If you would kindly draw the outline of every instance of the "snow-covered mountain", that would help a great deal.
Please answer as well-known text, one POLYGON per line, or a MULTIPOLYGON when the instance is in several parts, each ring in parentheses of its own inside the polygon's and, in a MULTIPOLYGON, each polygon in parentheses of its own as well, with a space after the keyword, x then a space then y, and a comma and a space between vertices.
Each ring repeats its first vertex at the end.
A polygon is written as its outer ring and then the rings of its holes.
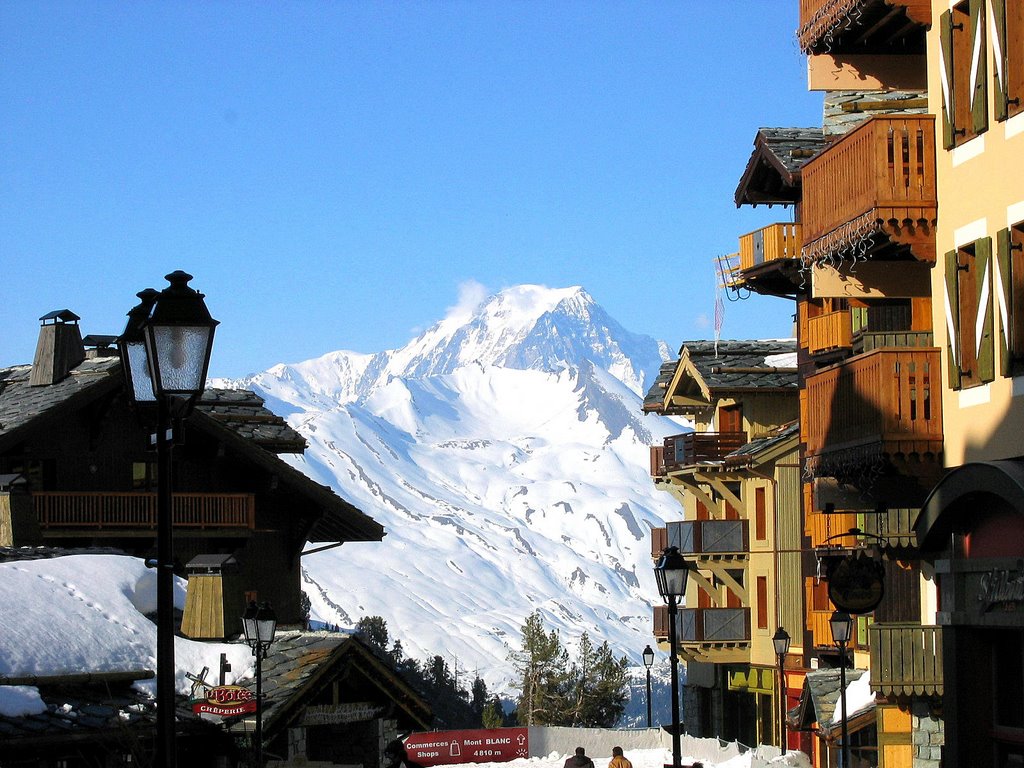
POLYGON ((482 674, 491 690, 504 690, 510 677, 509 651, 519 648, 519 628, 536 608, 570 648, 584 631, 636 661, 651 638, 652 605, 657 598, 650 551, 650 529, 680 516, 679 506, 650 482, 648 446, 689 427, 641 412, 641 398, 665 356, 664 345, 621 328, 584 290, 521 286, 505 290, 473 306, 461 306, 402 348, 369 355, 341 351, 220 385, 254 389, 309 440, 309 450, 293 463, 383 523, 388 534, 382 543, 353 544, 304 556, 304 573, 315 619, 348 627, 366 615, 380 615, 411 657, 442 654, 459 674, 482 674))

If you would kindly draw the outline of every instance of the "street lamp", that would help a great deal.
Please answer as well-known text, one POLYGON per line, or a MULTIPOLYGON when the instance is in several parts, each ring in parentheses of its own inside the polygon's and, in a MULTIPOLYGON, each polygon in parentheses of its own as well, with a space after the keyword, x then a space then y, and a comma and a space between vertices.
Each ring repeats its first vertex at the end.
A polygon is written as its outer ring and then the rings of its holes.
POLYGON ((642 654, 643 662, 646 669, 646 693, 647 715, 647 727, 651 729, 652 721, 651 688, 651 670, 654 660, 655 654, 650 645, 647 645, 642 654))
POLYGON ((830 624, 833 640, 840 647, 840 691, 841 713, 842 763, 842 768, 849 768, 849 760, 848 727, 846 697, 846 677, 845 673, 846 661, 846 647, 851 637, 852 627, 852 621, 849 613, 834 611, 830 618, 830 624))
POLYGON ((788 653, 791 641, 790 634, 780 625, 772 638, 772 640, 778 661, 779 684, 778 691, 780 706, 780 740, 782 754, 786 754, 787 748, 786 717, 786 695, 784 665, 785 657, 788 653))
POLYGON ((254 740, 255 760, 255 768, 262 768, 263 763, 262 712, 263 708, 262 695, 262 659, 267 658, 267 652, 274 639, 276 631, 277 618, 269 603, 265 601, 259 608, 253 600, 249 605, 242 619, 244 636, 256 660, 256 723, 254 740))
POLYGON ((672 730, 673 768, 681 768, 680 722, 679 709, 677 631, 676 626, 679 601, 685 597, 686 587, 689 571, 689 566, 676 547, 672 546, 664 549, 654 569, 659 593, 668 605, 669 625, 669 637, 671 660, 672 730))
POLYGON ((207 309, 202 295, 187 285, 192 276, 180 270, 165 276, 170 285, 162 291, 147 289, 137 294, 141 302, 128 313, 129 320, 118 342, 129 398, 137 406, 157 405, 156 443, 158 468, 157 521, 157 716, 156 751, 160 765, 170 768, 176 767, 175 730, 175 692, 172 511, 171 452, 173 437, 170 433, 171 416, 185 418, 204 388, 212 347, 214 329, 217 324, 207 309))

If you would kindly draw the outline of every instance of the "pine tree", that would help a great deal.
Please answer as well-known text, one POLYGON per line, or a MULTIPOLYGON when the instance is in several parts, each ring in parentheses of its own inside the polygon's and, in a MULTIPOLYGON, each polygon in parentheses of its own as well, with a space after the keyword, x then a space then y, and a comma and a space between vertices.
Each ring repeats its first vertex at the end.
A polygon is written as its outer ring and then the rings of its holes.
POLYGON ((477 674, 472 683, 470 698, 470 709, 474 727, 482 725, 484 718, 488 701, 488 693, 485 681, 477 674))
POLYGON ((510 656, 519 680, 520 695, 517 701, 517 718, 520 725, 537 725, 558 724, 565 707, 568 655, 562 647, 557 630, 546 633, 538 610, 526 619, 522 629, 522 648, 517 652, 513 652, 510 656))

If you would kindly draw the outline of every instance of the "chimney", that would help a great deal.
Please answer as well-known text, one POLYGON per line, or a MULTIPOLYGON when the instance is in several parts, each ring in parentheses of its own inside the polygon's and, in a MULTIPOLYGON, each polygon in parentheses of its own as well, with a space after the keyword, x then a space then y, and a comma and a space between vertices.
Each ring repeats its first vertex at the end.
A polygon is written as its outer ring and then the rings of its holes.
POLYGON ((186 566, 188 581, 185 606, 181 624, 181 634, 193 639, 225 640, 241 632, 241 619, 245 606, 244 598, 237 561, 233 556, 221 554, 197 555, 186 566))
POLYGON ((83 338, 83 344, 85 348, 85 355, 86 359, 92 359, 114 357, 119 357, 119 352, 116 346, 117 336, 109 335, 100 335, 90 334, 83 338))
POLYGON ((84 347, 78 324, 79 317, 69 310, 65 309, 51 312, 40 318, 41 326, 29 382, 31 386, 44 386, 56 383, 67 377, 72 369, 85 359, 84 347))

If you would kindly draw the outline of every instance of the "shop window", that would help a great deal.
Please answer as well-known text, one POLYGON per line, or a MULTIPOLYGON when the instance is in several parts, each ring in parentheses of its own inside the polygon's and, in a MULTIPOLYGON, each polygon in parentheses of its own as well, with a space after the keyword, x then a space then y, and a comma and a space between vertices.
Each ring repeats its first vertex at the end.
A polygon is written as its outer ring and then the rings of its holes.
POLYGON ((997 233, 996 284, 996 304, 1000 319, 1000 331, 1001 373, 1007 376, 1024 374, 1024 222, 1020 222, 997 233))
POLYGON ((992 278, 992 238, 983 238, 946 254, 945 259, 947 342, 947 355, 950 388, 964 389, 992 381, 995 376, 994 356, 992 278))
POLYGON ((940 38, 943 144, 948 149, 960 145, 986 131, 988 126, 987 99, 985 0, 962 0, 940 16, 940 38))
POLYGON ((993 17, 991 21, 993 60, 993 78, 995 102, 995 116, 997 120, 1004 120, 1024 111, 1024 4, 1017 0, 992 0, 991 6, 993 17))
POLYGON ((993 736, 998 748, 1006 755, 1020 755, 1024 744, 1024 633, 1016 630, 993 631, 992 661, 993 665, 992 675, 994 691, 993 704, 993 736))

